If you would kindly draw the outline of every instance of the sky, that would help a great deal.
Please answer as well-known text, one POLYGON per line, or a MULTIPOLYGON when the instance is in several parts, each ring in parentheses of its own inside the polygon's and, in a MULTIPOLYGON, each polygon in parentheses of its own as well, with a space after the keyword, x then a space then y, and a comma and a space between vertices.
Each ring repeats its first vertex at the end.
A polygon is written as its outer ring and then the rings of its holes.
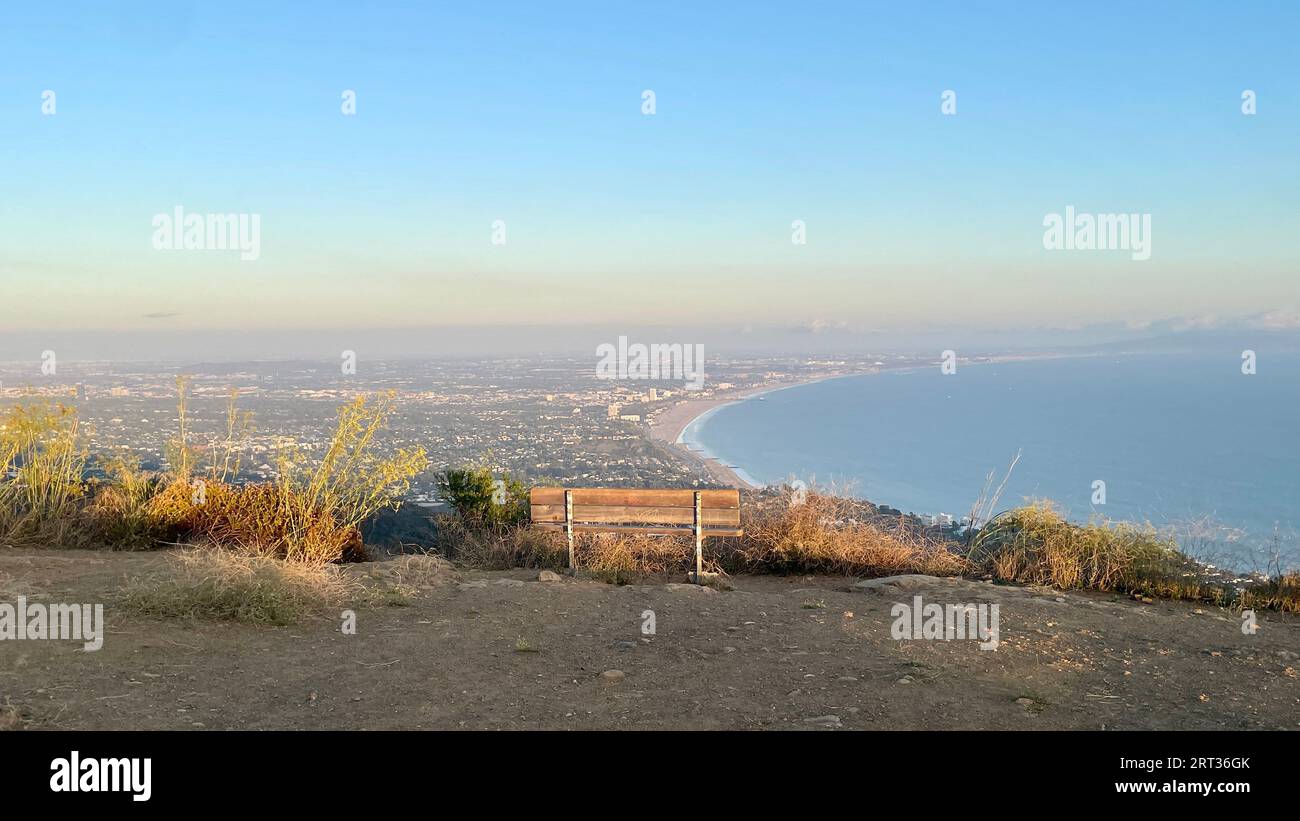
POLYGON ((178 350, 197 338, 246 354, 286 352, 284 339, 383 329, 469 329, 467 338, 518 333, 532 344, 579 329, 665 326, 794 338, 831 330, 845 334, 1038 334, 1165 325, 1299 326, 1300 63, 1297 3, 715 3, 137 3, 8 3, 0 23, 0 349, 75 338, 86 351, 111 338, 122 349, 178 350), (1151 258, 1136 261, 1127 250, 1045 250, 1043 219, 1070 206, 1078 212, 1151 215, 1151 258), (226 250, 156 249, 154 218, 180 207, 188 214, 256 214, 260 227, 257 259, 226 250), (1242 91, 1254 91, 1256 114, 1243 114, 1242 91), (955 92, 956 114, 941 109, 945 90, 955 92), (792 243, 795 220, 803 221, 805 244, 792 243), (654 114, 643 113, 644 91, 654 91, 654 114), (355 93, 355 114, 342 113, 347 91, 355 93))

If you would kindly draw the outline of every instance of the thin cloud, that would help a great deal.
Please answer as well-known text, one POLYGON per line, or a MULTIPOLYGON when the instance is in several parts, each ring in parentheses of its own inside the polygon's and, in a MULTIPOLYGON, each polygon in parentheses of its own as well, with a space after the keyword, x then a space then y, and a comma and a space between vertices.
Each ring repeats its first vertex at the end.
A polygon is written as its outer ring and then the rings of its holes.
POLYGON ((1285 329, 1300 328, 1300 311, 1277 310, 1253 318, 1251 325, 1267 329, 1285 329))

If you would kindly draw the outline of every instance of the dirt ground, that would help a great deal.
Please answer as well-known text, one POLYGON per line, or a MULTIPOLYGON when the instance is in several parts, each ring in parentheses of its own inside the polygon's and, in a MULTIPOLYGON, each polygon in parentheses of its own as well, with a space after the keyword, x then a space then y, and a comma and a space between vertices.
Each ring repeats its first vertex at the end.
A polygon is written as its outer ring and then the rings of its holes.
MULTIPOLYGON (((74 641, 0 641, 0 710, 7 710, 8 724, 36 729, 691 729, 1293 729, 1300 726, 1300 617, 1260 613, 1256 634, 1244 635, 1239 617, 1224 609, 1173 602, 1144 603, 1113 595, 1002 587, 980 582, 912 577, 873 589, 854 588, 855 578, 738 577, 731 592, 673 584, 621 586, 573 578, 542 582, 529 571, 432 573, 404 606, 358 607, 356 635, 341 633, 341 618, 322 615, 292 627, 155 621, 128 614, 113 602, 125 580, 157 569, 165 558, 157 554, 7 551, 0 555, 0 601, 105 602, 107 630, 102 650, 87 653, 74 641), (982 652, 974 641, 897 641, 890 637, 890 606, 918 594, 935 603, 999 603, 1001 646, 982 652), (641 634, 645 610, 654 611, 655 635, 641 634)), ((385 561, 351 569, 369 585, 387 585, 394 565, 385 561)))

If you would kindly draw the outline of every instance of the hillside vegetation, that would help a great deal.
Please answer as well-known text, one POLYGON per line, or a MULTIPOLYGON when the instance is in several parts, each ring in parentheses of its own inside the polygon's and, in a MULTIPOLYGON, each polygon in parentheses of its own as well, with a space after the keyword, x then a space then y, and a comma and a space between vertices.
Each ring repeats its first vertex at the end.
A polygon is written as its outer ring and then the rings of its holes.
MULTIPOLYGON (((104 478, 86 479, 91 461, 75 409, 43 402, 16 406, 0 416, 0 546, 75 547, 133 550, 173 547, 203 548, 200 558, 183 558, 174 575, 152 586, 159 598, 133 593, 136 606, 145 612, 240 613, 239 597, 279 591, 283 602, 266 605, 267 622, 302 609, 304 580, 316 579, 321 590, 338 588, 330 566, 368 558, 362 528, 380 512, 397 508, 412 479, 430 466, 423 449, 383 449, 379 441, 396 401, 391 394, 353 400, 339 408, 338 421, 320 458, 311 461, 291 442, 277 449, 273 481, 242 483, 235 481, 252 421, 232 391, 222 430, 199 443, 188 416, 186 379, 178 379, 177 434, 166 443, 167 470, 147 473, 129 453, 96 457, 104 478), (306 568, 307 574, 277 572, 276 563, 306 568)), ((704 556, 717 585, 729 574, 823 574, 875 576, 911 573, 991 579, 998 582, 1130 593, 1135 596, 1189 599, 1224 606, 1300 611, 1300 575, 1276 573, 1241 587, 1216 580, 1148 525, 1102 522, 1070 524, 1048 503, 1033 503, 992 516, 960 537, 920 526, 915 517, 893 516, 870 504, 821 491, 788 489, 747 495, 742 508, 743 537, 709 539, 704 556)), ((438 488, 456 512, 438 521, 432 544, 421 545, 469 566, 487 569, 521 567, 562 569, 568 559, 565 536, 529 527, 526 486, 514 476, 496 474, 485 464, 443 471, 438 488)), ((582 572, 617 583, 652 574, 686 572, 692 556, 690 537, 588 533, 577 538, 576 561, 582 572)))

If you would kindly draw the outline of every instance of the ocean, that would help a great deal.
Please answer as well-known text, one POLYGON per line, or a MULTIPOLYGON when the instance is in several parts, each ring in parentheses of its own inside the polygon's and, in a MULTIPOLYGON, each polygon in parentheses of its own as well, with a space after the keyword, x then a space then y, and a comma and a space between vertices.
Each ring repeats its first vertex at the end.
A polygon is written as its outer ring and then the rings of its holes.
POLYGON ((716 408, 690 423, 681 437, 685 444, 736 468, 743 478, 758 484, 777 484, 798 479, 810 485, 835 486, 856 496, 916 514, 966 516, 992 470, 995 488, 1018 451, 1021 455, 998 505, 999 511, 1030 499, 1052 499, 1072 521, 1097 517, 1144 522, 1175 532, 1192 551, 1239 570, 1264 569, 1265 556, 1278 547, 1285 565, 1296 566, 1300 512, 1300 357, 1260 357, 1255 374, 1243 374, 1239 352, 1226 351, 1221 357, 1183 354, 1074 357, 958 365, 956 374, 942 375, 938 366, 840 378, 778 390, 716 408))

